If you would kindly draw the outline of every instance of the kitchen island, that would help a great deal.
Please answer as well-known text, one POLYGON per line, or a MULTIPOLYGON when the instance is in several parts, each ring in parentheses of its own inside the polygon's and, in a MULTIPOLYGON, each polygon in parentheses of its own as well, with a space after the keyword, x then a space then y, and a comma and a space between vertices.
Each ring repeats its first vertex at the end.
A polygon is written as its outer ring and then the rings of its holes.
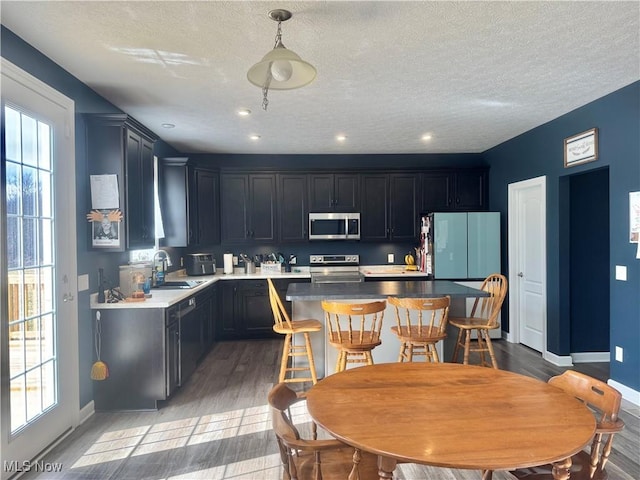
MULTIPOLYGON (((292 301, 292 320, 314 318, 320 320, 324 324, 324 313, 321 307, 321 300, 340 301, 347 303, 363 303, 379 300, 385 300, 390 296, 417 298, 428 298, 446 296, 451 297, 450 316, 465 316, 467 311, 466 298, 488 296, 487 292, 446 280, 416 281, 408 280, 352 283, 291 283, 287 289, 286 300, 292 301)), ((374 363, 388 363, 397 361, 400 343, 390 329, 396 324, 396 315, 394 307, 388 306, 385 311, 381 336, 382 343, 372 351, 374 363)), ((311 335, 311 341, 318 377, 321 378, 334 372, 338 352, 327 342, 327 331, 323 327, 322 331, 311 335)), ((448 338, 445 346, 441 341, 436 346, 440 359, 448 359, 451 355, 451 347, 456 339, 448 338)), ((302 358, 298 357, 296 363, 299 362, 302 367, 302 358)))

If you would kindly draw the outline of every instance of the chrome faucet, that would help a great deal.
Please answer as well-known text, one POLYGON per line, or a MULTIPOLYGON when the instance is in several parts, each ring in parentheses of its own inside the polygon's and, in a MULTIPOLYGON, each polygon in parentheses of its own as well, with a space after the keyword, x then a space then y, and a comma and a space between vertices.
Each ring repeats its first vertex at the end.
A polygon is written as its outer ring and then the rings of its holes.
POLYGON ((154 268, 155 268, 158 262, 158 257, 160 256, 164 258, 160 258, 160 265, 162 269, 163 273, 165 271, 167 266, 171 266, 172 265, 171 260, 169 255, 165 250, 159 249, 154 253, 153 260, 153 264, 154 268))

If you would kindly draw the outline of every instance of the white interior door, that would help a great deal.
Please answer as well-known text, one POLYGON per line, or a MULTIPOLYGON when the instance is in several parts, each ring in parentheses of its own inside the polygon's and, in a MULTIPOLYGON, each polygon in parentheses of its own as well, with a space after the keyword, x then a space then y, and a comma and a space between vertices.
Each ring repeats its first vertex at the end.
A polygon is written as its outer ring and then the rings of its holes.
POLYGON ((78 373, 76 235, 74 130, 74 102, 2 59, 2 114, 4 139, 2 154, 3 191, 0 228, 2 294, 0 336, 0 459, 3 468, 0 477, 5 479, 18 472, 31 469, 30 462, 49 445, 75 425, 79 414, 78 373))
POLYGON ((509 199, 509 269, 510 291, 510 330, 513 334, 512 339, 540 352, 546 352, 546 181, 546 177, 539 177, 529 180, 510 184, 508 189, 509 199))

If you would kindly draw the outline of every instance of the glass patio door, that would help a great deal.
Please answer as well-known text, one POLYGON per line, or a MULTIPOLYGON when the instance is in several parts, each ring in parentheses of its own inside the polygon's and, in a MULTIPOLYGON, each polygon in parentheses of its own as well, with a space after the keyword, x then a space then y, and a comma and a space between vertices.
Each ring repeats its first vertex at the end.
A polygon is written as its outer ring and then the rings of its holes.
POLYGON ((30 468, 30 463, 40 452, 76 424, 78 415, 78 373, 76 247, 75 220, 75 166, 73 134, 73 102, 2 59, 2 177, 3 191, 0 236, 2 272, 0 347, 0 451, 3 479, 30 468))

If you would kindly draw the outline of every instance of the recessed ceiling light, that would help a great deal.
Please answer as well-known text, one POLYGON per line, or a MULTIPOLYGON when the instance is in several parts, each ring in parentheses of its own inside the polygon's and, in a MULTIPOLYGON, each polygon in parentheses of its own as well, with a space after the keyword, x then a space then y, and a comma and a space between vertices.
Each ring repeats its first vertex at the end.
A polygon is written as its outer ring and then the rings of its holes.
POLYGON ((160 125, 164 128, 169 129, 175 128, 175 125, 171 123, 164 123, 160 125))
POLYGON ((423 134, 421 138, 424 141, 430 141, 432 139, 432 135, 428 133, 427 134, 423 134))
POLYGON ((248 116, 251 114, 251 110, 247 109, 241 109, 237 112, 239 116, 248 116))
POLYGON ((340 142, 342 142, 346 141, 347 137, 348 136, 344 135, 340 134, 341 135, 336 135, 336 140, 340 142))
POLYGON ((254 134, 249 137, 250 139, 256 141, 260 139, 261 137, 260 135, 254 134))

